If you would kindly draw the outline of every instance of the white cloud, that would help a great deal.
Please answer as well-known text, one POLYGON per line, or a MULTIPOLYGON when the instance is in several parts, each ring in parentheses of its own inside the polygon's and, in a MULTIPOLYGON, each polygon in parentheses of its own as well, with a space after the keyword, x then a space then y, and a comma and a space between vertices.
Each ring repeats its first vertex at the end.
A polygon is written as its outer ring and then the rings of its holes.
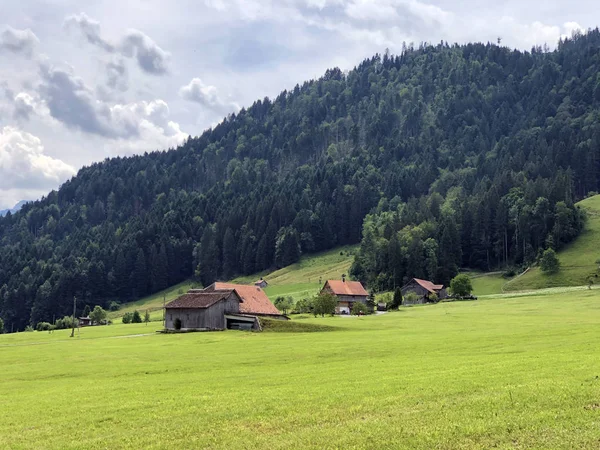
POLYGON ((115 47, 107 41, 101 37, 100 23, 97 21, 89 17, 84 13, 69 15, 65 20, 64 23, 65 28, 70 29, 79 29, 88 42, 101 48, 109 52, 115 52, 115 47))
POLYGON ((179 91, 180 96, 186 100, 198 103, 218 113, 236 112, 240 110, 240 106, 236 103, 227 101, 220 97, 218 90, 215 86, 207 85, 199 78, 194 78, 186 85, 181 87, 179 91))
POLYGON ((0 34, 0 51, 8 51, 17 54, 21 54, 27 57, 31 57, 35 48, 39 42, 39 40, 35 34, 29 29, 21 30, 15 29, 7 25, 0 34))
POLYGON ((14 115, 15 119, 28 120, 33 113, 34 115, 36 108, 36 102, 34 98, 29 94, 25 92, 21 92, 15 96, 14 103, 14 115))
POLYGON ((121 46, 122 51, 125 56, 131 57, 135 57, 139 66, 144 72, 155 75, 162 75, 168 73, 168 62, 170 58, 170 54, 157 45, 151 38, 139 30, 131 29, 127 33, 123 39, 121 46))
POLYGON ((31 134, 10 126, 5 126, 0 133, 0 190, 19 189, 37 189, 42 190, 56 188, 59 184, 75 174, 75 169, 62 161, 44 154, 44 148, 40 139, 31 134))

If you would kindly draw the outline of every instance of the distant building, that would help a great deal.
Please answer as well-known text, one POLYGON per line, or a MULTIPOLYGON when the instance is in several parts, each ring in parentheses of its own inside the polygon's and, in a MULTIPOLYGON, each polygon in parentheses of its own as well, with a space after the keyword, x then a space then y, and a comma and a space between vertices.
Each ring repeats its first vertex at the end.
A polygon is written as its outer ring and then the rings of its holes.
POLYGON ((344 276, 341 280, 327 280, 321 291, 322 292, 328 292, 337 297, 338 302, 336 308, 336 314, 350 314, 354 303, 359 302, 367 305, 368 292, 364 288, 360 282, 356 281, 347 281, 344 276))
POLYGON ((439 300, 443 299, 447 297, 447 292, 443 285, 437 285, 429 281, 416 278, 413 278, 404 286, 401 289, 403 300, 411 291, 417 295, 418 299, 416 303, 425 303, 429 301, 432 294, 435 294, 439 300))
POLYGON ((193 289, 169 303, 165 307, 165 329, 173 331, 206 331, 230 329, 259 329, 259 323, 257 317, 265 317, 288 320, 271 302, 260 287, 217 282, 204 289, 193 289))
POLYGON ((90 317, 80 317, 79 316, 78 321, 80 327, 89 326, 93 325, 92 321, 90 317))
POLYGON ((268 282, 261 277, 260 280, 256 281, 254 284, 254 285, 263 289, 267 287, 268 286, 268 282))

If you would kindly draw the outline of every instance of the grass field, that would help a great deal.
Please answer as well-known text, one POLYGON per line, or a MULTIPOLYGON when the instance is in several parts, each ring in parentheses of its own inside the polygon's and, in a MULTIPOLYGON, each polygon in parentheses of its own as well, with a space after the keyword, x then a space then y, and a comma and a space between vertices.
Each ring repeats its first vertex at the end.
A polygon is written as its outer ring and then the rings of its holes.
MULTIPOLYGON (((558 253, 561 264, 561 270, 556 275, 544 275, 538 267, 534 267, 522 276, 506 284, 504 289, 508 291, 516 291, 528 289, 536 289, 563 286, 573 286, 586 285, 588 278, 598 273, 598 265, 594 262, 600 258, 600 195, 596 195, 578 203, 581 207, 586 209, 588 214, 588 221, 584 230, 577 239, 558 253)), ((600 278, 594 278, 595 282, 600 283, 600 278)))
POLYGON ((600 289, 521 297, 503 296, 497 299, 403 308, 398 312, 360 318, 304 318, 298 331, 253 333, 233 331, 170 335, 155 334, 159 323, 86 328, 71 340, 68 331, 23 333, 0 336, 0 449, 198 448, 410 448, 431 449, 544 448, 553 449, 598 448, 600 444, 600 289))

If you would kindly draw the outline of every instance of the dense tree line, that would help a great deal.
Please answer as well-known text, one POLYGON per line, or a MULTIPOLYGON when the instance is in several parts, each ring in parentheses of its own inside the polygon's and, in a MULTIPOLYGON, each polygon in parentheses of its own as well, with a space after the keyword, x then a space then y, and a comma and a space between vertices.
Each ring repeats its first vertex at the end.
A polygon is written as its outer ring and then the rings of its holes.
MULTIPOLYGON (((544 52, 540 47, 526 53, 489 44, 407 46, 399 55, 375 55, 347 73, 332 68, 321 77, 228 116, 221 124, 173 150, 108 160, 84 168, 57 191, 0 220, 0 314, 8 330, 69 314, 74 294, 82 305, 109 306, 112 301, 126 301, 151 293, 196 274, 202 283, 292 263, 302 254, 360 241, 365 217, 375 240, 383 238, 400 251, 380 285, 411 273, 413 261, 404 261, 403 245, 423 246, 422 251, 409 252, 411 258, 424 258, 419 270, 447 279, 458 265, 486 268, 530 258, 552 234, 556 246, 573 238, 580 228, 573 201, 598 188, 600 136, 600 31, 594 30, 561 42, 555 52, 544 52), (538 200, 546 218, 531 229, 528 217, 536 213, 538 200)), ((379 266, 368 265, 368 250, 363 250, 358 272, 373 283, 379 266)))

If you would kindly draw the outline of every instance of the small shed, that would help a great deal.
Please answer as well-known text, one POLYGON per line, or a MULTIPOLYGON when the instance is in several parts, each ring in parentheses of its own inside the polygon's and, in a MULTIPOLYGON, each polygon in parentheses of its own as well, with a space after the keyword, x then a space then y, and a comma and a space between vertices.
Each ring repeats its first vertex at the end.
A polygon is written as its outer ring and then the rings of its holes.
POLYGON ((78 317, 78 322, 80 327, 89 326, 93 325, 92 320, 89 316, 85 317, 78 317))
POLYGON ((268 282, 261 277, 261 278, 254 283, 254 285, 263 289, 267 287, 268 286, 268 282))

